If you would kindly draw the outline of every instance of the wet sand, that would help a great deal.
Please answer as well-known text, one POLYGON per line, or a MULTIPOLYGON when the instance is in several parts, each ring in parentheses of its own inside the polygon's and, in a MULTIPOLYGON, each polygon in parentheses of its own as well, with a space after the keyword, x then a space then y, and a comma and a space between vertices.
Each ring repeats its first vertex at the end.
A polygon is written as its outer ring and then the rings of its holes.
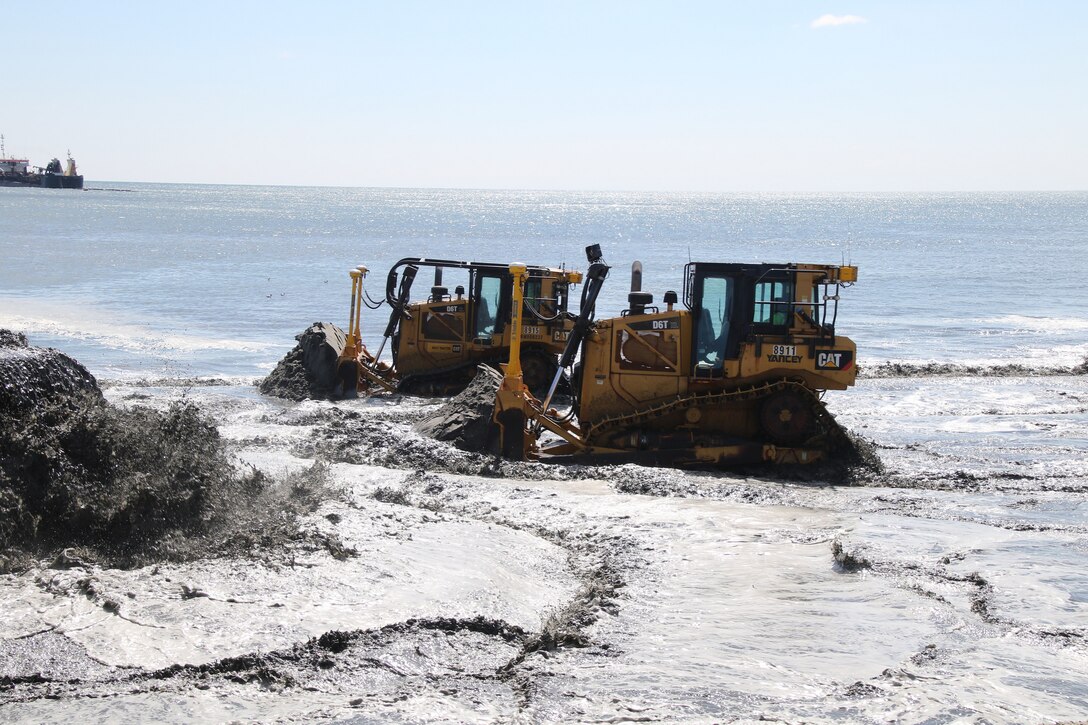
POLYGON ((886 470, 863 486, 638 467, 560 467, 502 462, 423 437, 412 426, 441 403, 395 396, 343 402, 288 402, 261 397, 250 386, 125 384, 103 386, 110 403, 166 409, 183 398, 215 419, 232 455, 281 482, 320 463, 327 466, 328 496, 296 521, 297 537, 248 541, 246 551, 123 570, 77 559, 44 561, 0 580, 0 598, 7 612, 0 642, 0 715, 7 721, 78 719, 320 721, 609 722, 850 721, 1060 722, 1084 718, 1088 706, 1088 377, 1078 374, 919 374, 864 377, 851 392, 828 395, 829 406, 846 427, 874 441, 886 470))

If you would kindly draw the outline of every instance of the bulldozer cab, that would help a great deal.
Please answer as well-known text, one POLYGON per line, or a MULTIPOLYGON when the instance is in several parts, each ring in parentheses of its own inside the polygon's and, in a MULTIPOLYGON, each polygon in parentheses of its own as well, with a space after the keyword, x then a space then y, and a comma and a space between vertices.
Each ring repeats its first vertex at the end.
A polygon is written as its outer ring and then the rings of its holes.
POLYGON ((795 277, 793 270, 766 265, 690 263, 687 270, 688 282, 686 302, 692 313, 695 333, 693 337, 693 373, 696 377, 717 376, 724 374, 726 360, 737 360, 741 341, 757 335, 788 335, 794 299, 795 277))
MULTIPOLYGON (((512 278, 508 271, 492 264, 473 270, 472 295, 470 303, 472 310, 474 344, 483 346, 500 345, 505 343, 505 328, 511 317, 510 303, 512 290, 512 278)), ((559 270, 529 267, 524 289, 525 327, 541 329, 541 325, 551 327, 562 318, 567 309, 568 286, 559 270)), ((550 336, 553 343, 560 341, 560 337, 550 336)))
POLYGON ((748 367, 740 364, 744 357, 754 355, 767 363, 787 363, 797 356, 797 343, 814 346, 834 343, 839 285, 851 282, 856 273, 851 267, 788 264, 689 263, 686 268, 685 303, 691 311, 693 330, 691 345, 691 375, 696 378, 737 377, 751 373, 748 367), (765 345, 771 345, 770 355, 763 355, 765 345))

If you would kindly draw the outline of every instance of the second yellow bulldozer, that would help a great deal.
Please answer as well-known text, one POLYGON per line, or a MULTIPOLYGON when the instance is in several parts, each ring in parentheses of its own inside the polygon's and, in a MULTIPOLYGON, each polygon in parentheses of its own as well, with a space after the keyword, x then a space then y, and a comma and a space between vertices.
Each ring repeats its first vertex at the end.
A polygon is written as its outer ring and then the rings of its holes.
POLYGON ((497 364, 508 357, 513 336, 520 340, 520 362, 525 383, 534 391, 543 392, 556 375, 558 355, 564 350, 574 317, 567 312, 569 288, 582 280, 581 272, 537 266, 527 267, 518 288, 518 302, 512 304, 514 284, 509 265, 407 257, 397 262, 387 274, 384 299, 373 300, 362 289, 368 270, 364 265, 351 270, 352 294, 346 342, 338 360, 336 397, 351 397, 359 393, 381 390, 425 394, 445 394, 457 391, 471 380, 479 363, 497 364), (361 318, 363 306, 378 309, 384 302, 392 309, 378 352, 372 354, 362 342, 361 318), (425 301, 411 301, 412 287, 421 268, 434 270, 434 282, 425 301), (451 289, 443 285, 443 272, 459 271, 468 283, 451 289), (380 360, 386 344, 391 344, 391 364, 380 360), (515 329, 510 320, 516 310, 520 321, 515 329))

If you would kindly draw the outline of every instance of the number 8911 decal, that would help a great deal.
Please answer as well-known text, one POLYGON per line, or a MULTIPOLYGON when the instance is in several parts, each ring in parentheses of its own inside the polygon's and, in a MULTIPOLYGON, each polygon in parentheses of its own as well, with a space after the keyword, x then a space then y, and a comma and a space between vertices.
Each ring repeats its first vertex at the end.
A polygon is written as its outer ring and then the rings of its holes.
MULTIPOLYGON (((822 350, 815 353, 815 368, 819 370, 847 370, 852 367, 854 360, 854 353, 850 350, 822 350)), ((799 354, 797 345, 773 345, 767 357, 768 363, 787 364, 800 364, 805 358, 804 354, 799 354)))
POLYGON ((800 363, 802 358, 797 352, 797 345, 776 345, 772 346, 771 352, 768 356, 768 362, 793 364, 800 363))

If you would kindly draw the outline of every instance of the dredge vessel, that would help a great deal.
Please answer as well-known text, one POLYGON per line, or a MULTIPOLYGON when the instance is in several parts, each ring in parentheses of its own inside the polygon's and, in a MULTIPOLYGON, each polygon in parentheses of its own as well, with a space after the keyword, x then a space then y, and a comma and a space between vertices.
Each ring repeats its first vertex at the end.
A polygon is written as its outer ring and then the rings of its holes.
POLYGON ((62 168, 61 160, 54 158, 44 167, 31 167, 28 159, 8 157, 2 135, 0 135, 0 186, 25 186, 60 189, 83 189, 84 177, 77 172, 76 163, 69 151, 66 165, 62 168))

